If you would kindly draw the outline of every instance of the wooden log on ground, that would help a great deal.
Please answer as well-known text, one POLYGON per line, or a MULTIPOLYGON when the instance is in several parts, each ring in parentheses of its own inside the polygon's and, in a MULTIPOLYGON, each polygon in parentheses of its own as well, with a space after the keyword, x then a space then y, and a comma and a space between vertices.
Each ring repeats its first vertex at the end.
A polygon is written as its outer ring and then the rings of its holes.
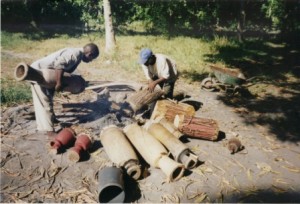
POLYGON ((156 87, 153 92, 151 92, 145 88, 141 90, 140 90, 128 97, 126 101, 130 106, 135 113, 143 107, 155 101, 160 98, 163 94, 164 93, 162 89, 157 86, 156 87))
POLYGON ((158 118, 163 117, 167 119, 169 121, 173 123, 176 115, 183 115, 194 116, 195 112, 195 111, 194 107, 188 104, 174 101, 170 100, 158 100, 156 104, 152 114, 151 116, 151 120, 155 120, 158 118))
POLYGON ((208 119, 204 118, 194 117, 186 115, 176 115, 174 122, 175 127, 177 127, 179 131, 183 133, 188 136, 204 139, 214 141, 218 139, 219 129, 218 125, 216 121, 212 119, 208 119))

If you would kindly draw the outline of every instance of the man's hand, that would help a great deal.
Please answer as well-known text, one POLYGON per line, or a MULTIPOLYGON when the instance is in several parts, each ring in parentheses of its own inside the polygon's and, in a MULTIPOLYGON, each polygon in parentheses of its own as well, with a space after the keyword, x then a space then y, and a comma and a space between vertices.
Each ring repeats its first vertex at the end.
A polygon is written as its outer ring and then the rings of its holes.
POLYGON ((57 83, 55 87, 55 90, 58 92, 62 91, 62 87, 63 88, 61 84, 62 83, 57 83))
POLYGON ((166 81, 166 79, 162 77, 160 78, 156 79, 158 80, 152 81, 153 80, 149 81, 148 88, 148 90, 151 92, 153 92, 157 84, 159 84, 165 81, 166 81))
POLYGON ((151 92, 153 92, 155 88, 155 86, 158 84, 154 81, 153 81, 149 83, 148 86, 148 90, 151 92))

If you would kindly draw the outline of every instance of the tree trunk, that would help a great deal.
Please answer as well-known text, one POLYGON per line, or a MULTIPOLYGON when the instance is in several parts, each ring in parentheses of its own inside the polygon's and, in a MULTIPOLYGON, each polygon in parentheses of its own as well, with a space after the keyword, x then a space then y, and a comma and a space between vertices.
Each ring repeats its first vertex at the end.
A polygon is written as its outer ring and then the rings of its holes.
POLYGON ((237 28, 238 32, 238 38, 239 42, 243 42, 244 38, 243 40, 243 34, 245 22, 245 14, 246 16, 244 6, 244 0, 240 0, 240 7, 239 16, 237 28))
POLYGON ((116 47, 116 43, 114 31, 113 27, 112 18, 110 2, 109 0, 103 0, 104 15, 105 25, 105 31, 106 41, 105 52, 109 52, 114 51, 115 47, 116 47))
POLYGON ((126 100, 129 104, 133 111, 135 113, 142 108, 151 103, 155 101, 162 96, 164 92, 157 86, 152 93, 149 90, 145 89, 138 91, 132 95, 126 100))

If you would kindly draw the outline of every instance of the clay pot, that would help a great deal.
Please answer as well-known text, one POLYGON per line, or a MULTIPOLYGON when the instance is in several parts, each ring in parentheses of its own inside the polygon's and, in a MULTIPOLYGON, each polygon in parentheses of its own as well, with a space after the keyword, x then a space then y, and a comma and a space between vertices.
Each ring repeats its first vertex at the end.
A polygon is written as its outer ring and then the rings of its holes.
POLYGON ((76 139, 75 136, 75 132, 70 128, 64 128, 64 129, 60 131, 54 139, 54 141, 51 141, 50 144, 50 152, 54 154, 56 154, 62 150, 64 148, 65 148, 69 147, 73 145, 76 139))
POLYGON ((77 162, 80 160, 80 156, 83 152, 88 150, 92 144, 91 139, 89 136, 84 133, 80 133, 77 137, 76 141, 73 147, 69 150, 68 151, 68 158, 70 161, 77 162))
POLYGON ((244 149, 244 147, 239 139, 235 138, 231 138, 230 140, 229 138, 228 144, 228 148, 231 154, 234 154, 244 149))
POLYGON ((121 169, 116 167, 105 167, 105 168, 101 170, 98 172, 99 190, 98 199, 100 203, 123 203, 125 199, 124 184, 123 177, 123 173, 121 169))

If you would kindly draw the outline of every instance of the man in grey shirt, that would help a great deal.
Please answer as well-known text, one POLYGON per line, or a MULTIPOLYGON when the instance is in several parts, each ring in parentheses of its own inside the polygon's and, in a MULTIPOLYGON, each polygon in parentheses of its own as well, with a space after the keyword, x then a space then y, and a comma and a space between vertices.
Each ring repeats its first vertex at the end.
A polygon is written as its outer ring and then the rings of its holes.
POLYGON ((62 91, 63 87, 63 79, 64 73, 73 73, 81 62, 82 61, 88 63, 95 59, 99 56, 99 50, 97 46, 93 43, 89 43, 82 48, 65 48, 51 54, 31 64, 31 67, 38 70, 47 69, 55 69, 55 79, 56 83, 55 88, 52 89, 46 88, 36 83, 31 83, 31 89, 33 98, 33 102, 35 110, 35 114, 37 126, 37 131, 45 131, 50 138, 56 135, 54 128, 54 123, 56 120, 53 109, 53 97, 55 91, 62 91))

